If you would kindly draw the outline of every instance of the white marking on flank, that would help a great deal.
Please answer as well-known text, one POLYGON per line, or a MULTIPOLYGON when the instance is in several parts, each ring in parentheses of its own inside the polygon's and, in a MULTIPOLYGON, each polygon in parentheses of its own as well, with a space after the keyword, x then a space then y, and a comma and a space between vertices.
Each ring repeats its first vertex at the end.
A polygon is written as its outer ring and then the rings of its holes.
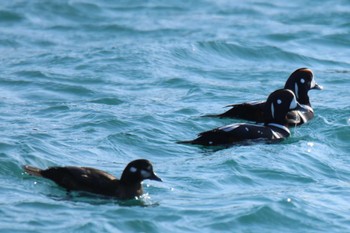
POLYGON ((305 124, 308 120, 305 115, 304 116, 305 111, 297 111, 297 113, 301 119, 302 119, 305 124))
POLYGON ((248 133, 249 129, 246 127, 245 128, 245 129, 248 133))
POLYGON ((235 129, 241 125, 242 124, 229 124, 231 125, 227 125, 225 126, 219 127, 219 130, 226 131, 224 132, 229 132, 235 129))
POLYGON ((271 131, 274 137, 274 139, 280 139, 281 138, 276 132, 271 129, 271 131))
MULTIPOLYGON (((281 129, 289 133, 290 135, 290 130, 285 126, 279 124, 273 123, 269 123, 268 126, 273 126, 281 129)), ((272 128, 271 130, 273 131, 272 128)))
POLYGON ((274 116, 274 106, 275 105, 271 104, 271 110, 272 118, 276 118, 274 116))

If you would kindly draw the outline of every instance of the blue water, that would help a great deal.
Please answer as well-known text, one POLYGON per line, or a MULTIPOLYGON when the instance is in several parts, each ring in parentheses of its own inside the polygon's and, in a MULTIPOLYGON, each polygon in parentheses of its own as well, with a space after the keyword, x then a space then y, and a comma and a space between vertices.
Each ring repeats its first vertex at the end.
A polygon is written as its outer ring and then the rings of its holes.
POLYGON ((4 1, 0 5, 0 186, 0 232, 344 232, 350 232, 350 94, 350 2, 346 0, 335 1, 265 1, 259 0, 237 1, 222 0, 174 1, 128 1, 56 0, 4 1), (279 144, 259 144, 248 146, 237 146, 220 150, 177 144, 175 141, 192 139, 201 131, 239 121, 235 120, 202 118, 206 114, 223 112, 225 105, 245 101, 264 100, 271 91, 282 87, 289 74, 299 67, 307 67, 313 70, 318 83, 324 87, 324 91, 309 91, 316 116, 307 124, 291 130, 293 136, 279 144), (43 168, 58 165, 92 166, 107 171, 119 177, 126 164, 137 157, 151 160, 157 173, 165 182, 144 181, 145 194, 139 201, 123 202, 78 194, 70 195, 50 181, 24 174, 21 165, 29 164, 43 168))

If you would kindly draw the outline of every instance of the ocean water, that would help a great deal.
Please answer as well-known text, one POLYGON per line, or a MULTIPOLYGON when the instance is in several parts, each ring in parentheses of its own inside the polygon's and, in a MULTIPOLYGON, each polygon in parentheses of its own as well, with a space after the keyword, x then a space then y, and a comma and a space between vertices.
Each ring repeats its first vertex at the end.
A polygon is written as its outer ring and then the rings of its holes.
POLYGON ((344 232, 350 232, 350 49, 350 1, 303 1, 252 0, 244 1, 214 0, 145 1, 39 0, 26 1, 20 0, 8 1, 2 0, 0 6, 0 185, 0 232, 344 232), (309 91, 311 102, 315 111, 315 118, 309 123, 294 129, 290 138, 279 144, 256 144, 248 146, 236 146, 220 150, 177 144, 176 141, 195 138, 199 132, 242 120, 202 118, 201 115, 223 112, 228 104, 265 99, 270 92, 283 86, 290 73, 301 66, 313 69, 317 83, 325 87, 323 91, 309 91), (58 165, 92 166, 107 171, 119 177, 126 164, 137 158, 148 158, 164 182, 144 181, 145 195, 138 200, 124 202, 76 193, 69 195, 51 181, 24 175, 21 165, 29 164, 43 168, 58 165))

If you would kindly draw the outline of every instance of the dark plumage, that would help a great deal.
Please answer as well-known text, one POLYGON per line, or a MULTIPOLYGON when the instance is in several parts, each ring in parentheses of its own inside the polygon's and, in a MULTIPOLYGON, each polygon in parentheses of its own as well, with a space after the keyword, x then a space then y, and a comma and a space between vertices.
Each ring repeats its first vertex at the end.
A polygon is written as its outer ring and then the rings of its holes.
MULTIPOLYGON (((314 117, 314 113, 308 95, 308 91, 312 89, 322 90, 323 88, 315 82, 313 73, 310 69, 306 68, 300 68, 293 72, 288 79, 285 84, 284 88, 293 91, 299 103, 304 106, 304 111, 293 111, 289 113, 288 117, 290 120, 289 124, 293 125, 297 124, 298 125, 305 123, 314 117)), ((253 102, 249 103, 246 103, 229 105, 227 106, 232 108, 222 114, 214 115, 205 115, 209 117, 230 118, 242 119, 252 121, 259 123, 264 122, 264 108, 265 102, 253 102)))
POLYGON ((264 124, 259 125, 255 124, 233 124, 224 126, 200 133, 196 139, 189 141, 183 141, 179 143, 197 144, 201 145, 210 146, 229 145, 238 142, 240 143, 249 140, 253 140, 260 139, 272 141, 280 140, 290 136, 290 130, 286 127, 288 122, 287 113, 291 110, 304 110, 302 106, 296 101, 296 98, 292 91, 285 89, 280 89, 270 94, 264 106, 264 124))
POLYGON ((111 196, 120 199, 131 199, 139 196, 143 194, 141 182, 146 179, 162 181, 153 171, 152 165, 148 160, 142 159, 131 161, 128 165, 127 165, 122 174, 120 180, 108 173, 94 168, 84 167, 75 167, 71 166, 61 167, 51 167, 47 169, 41 169, 27 165, 23 167, 26 172, 35 176, 40 176, 51 180, 69 191, 84 191, 107 196, 111 196))

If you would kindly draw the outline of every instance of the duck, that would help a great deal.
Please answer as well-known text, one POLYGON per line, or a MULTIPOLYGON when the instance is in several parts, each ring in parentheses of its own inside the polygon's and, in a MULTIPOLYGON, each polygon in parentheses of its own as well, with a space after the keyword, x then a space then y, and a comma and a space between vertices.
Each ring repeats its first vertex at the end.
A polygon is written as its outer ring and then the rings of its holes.
POLYGON ((264 120, 264 124, 236 123, 227 125, 200 133, 196 139, 187 141, 180 141, 179 143, 202 145, 203 146, 226 146, 238 143, 243 144, 249 142, 254 142, 258 141, 275 142, 280 141, 290 136, 290 131, 288 127, 289 120, 287 117, 288 112, 292 110, 303 111, 306 109, 297 101, 296 97, 292 91, 288 89, 279 89, 270 94, 264 105, 264 110, 263 114, 264 120))
MULTIPOLYGON (((298 102, 304 107, 304 111, 292 111, 287 115, 290 120, 290 125, 295 126, 303 124, 311 120, 314 116, 314 111, 311 105, 308 93, 309 90, 321 90, 324 88, 317 84, 315 80, 314 75, 311 69, 307 68, 299 68, 292 73, 287 80, 285 84, 284 89, 288 89, 292 91, 295 95, 298 102)), ((230 107, 232 108, 221 114, 217 114, 204 115, 208 117, 229 118, 233 118, 251 121, 258 123, 264 122, 264 111, 265 101, 257 101, 255 102, 248 102, 237 104, 232 104, 225 107, 230 107)))
POLYGON ((141 182, 146 179, 158 181, 163 181, 153 171, 153 167, 150 161, 143 159, 138 159, 133 161, 132 161, 127 165, 122 173, 121 178, 119 179, 112 175, 104 171, 89 167, 65 166, 58 166, 50 167, 46 169, 42 169, 28 165, 23 166, 24 171, 30 175, 41 177, 54 181, 58 185, 64 188, 69 192, 74 191, 82 191, 111 197, 123 200, 132 199, 136 197, 140 197, 143 193, 141 182))

